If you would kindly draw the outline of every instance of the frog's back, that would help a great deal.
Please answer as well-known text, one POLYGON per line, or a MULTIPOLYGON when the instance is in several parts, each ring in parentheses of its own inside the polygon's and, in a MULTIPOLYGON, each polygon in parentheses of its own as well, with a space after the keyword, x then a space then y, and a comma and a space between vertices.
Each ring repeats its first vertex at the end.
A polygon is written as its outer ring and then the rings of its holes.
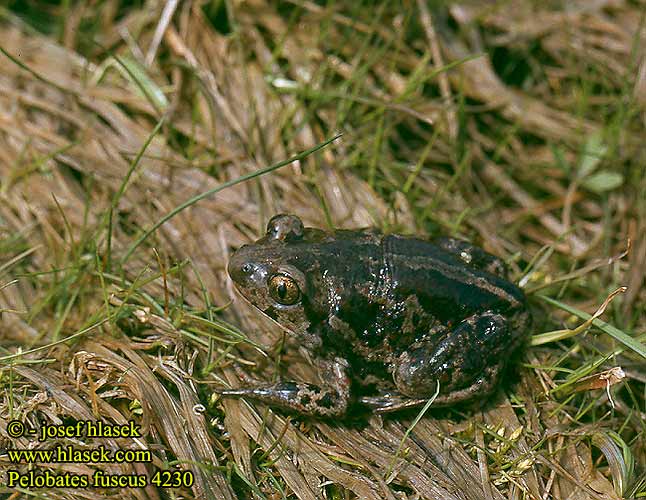
POLYGON ((521 290, 506 279, 465 263, 457 254, 449 252, 430 241, 388 234, 382 241, 384 264, 390 274, 393 285, 392 293, 399 300, 404 300, 410 296, 416 297, 423 309, 443 321, 460 318, 485 310, 496 310, 503 311, 523 307, 525 300, 521 290))
POLYGON ((466 263, 457 253, 451 252, 428 240, 396 235, 385 235, 372 231, 341 231, 331 233, 317 233, 307 240, 308 252, 297 252, 302 256, 307 255, 306 260, 326 273, 329 278, 336 277, 338 284, 344 289, 345 315, 351 315, 361 311, 374 311, 377 307, 391 319, 406 313, 411 303, 415 303, 427 313, 444 322, 451 322, 485 310, 510 311, 524 307, 525 299, 522 291, 507 279, 466 263))

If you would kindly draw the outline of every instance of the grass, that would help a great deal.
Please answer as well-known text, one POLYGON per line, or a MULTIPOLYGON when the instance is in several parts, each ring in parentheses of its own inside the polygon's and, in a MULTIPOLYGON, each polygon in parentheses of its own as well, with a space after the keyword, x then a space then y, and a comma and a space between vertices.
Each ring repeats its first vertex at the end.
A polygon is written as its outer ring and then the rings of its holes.
MULTIPOLYGON (((129 475, 163 469, 192 471, 196 484, 154 492, 174 498, 575 498, 641 498, 646 496, 646 370, 646 183, 644 46, 646 17, 643 2, 617 2, 605 7, 522 2, 458 6, 442 2, 211 2, 178 5, 167 24, 161 12, 134 3, 110 0, 89 5, 70 2, 5 2, 0 9, 0 373, 2 415, 31 427, 96 418, 119 424, 132 419, 145 426, 141 441, 105 439, 106 447, 146 447, 154 451, 154 464, 66 464, 65 471, 89 475, 96 469, 129 475), (298 346, 233 293, 224 270, 231 250, 258 237, 270 215, 280 212, 298 213, 309 226, 354 228, 374 225, 387 231, 430 236, 446 234, 471 240, 506 260, 514 278, 528 292, 536 321, 516 379, 483 408, 414 411, 357 422, 330 422, 285 415, 260 405, 214 397, 213 388, 239 385, 247 379, 314 378, 313 367, 298 354, 298 346)), ((0 484, 15 499, 37 494, 49 498, 123 497, 121 491, 14 490, 0 484)), ((4 447, 31 448, 28 437, 10 438, 0 425, 4 447)), ((28 471, 0 454, 0 470, 28 471)), ((63 438, 38 444, 45 448, 73 443, 63 438)), ((99 446, 90 439, 78 438, 74 447, 99 446)), ((62 472, 38 463, 33 470, 62 472)))

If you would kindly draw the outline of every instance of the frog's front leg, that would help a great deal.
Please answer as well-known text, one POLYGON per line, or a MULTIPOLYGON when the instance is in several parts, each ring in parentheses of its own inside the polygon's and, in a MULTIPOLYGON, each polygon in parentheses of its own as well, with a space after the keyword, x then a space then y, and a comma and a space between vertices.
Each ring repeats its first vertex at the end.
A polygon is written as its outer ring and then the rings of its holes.
POLYGON ((458 256, 465 264, 501 277, 508 280, 508 270, 506 265, 501 259, 466 241, 458 239, 446 237, 434 239, 434 243, 443 249, 458 256))
POLYGON ((440 391, 435 401, 436 405, 448 405, 488 394, 494 389, 508 357, 515 347, 517 336, 510 330, 507 318, 501 314, 489 311, 466 318, 454 328, 436 337, 430 337, 413 345, 399 356, 395 363, 393 375, 396 388, 401 395, 414 399, 430 398, 436 391, 438 381, 440 386, 440 391))
POLYGON ((217 392, 223 396, 248 398, 274 406, 280 407, 300 413, 316 416, 341 416, 346 412, 350 398, 350 381, 347 371, 347 362, 339 357, 332 360, 322 360, 319 366, 320 375, 324 383, 320 386, 314 384, 285 381, 268 386, 234 389, 218 390, 217 392))

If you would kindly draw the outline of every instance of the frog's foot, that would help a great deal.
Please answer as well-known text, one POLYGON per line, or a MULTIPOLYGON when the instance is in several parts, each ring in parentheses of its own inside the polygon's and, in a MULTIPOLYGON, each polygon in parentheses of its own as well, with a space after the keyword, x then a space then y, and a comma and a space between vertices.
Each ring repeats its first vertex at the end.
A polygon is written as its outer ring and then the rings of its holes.
POLYGON ((410 397, 400 393, 394 392, 385 393, 374 396, 364 397, 360 398, 360 402, 368 407, 376 413, 385 413, 397 411, 421 406, 433 399, 431 407, 444 407, 483 396, 492 392, 496 385, 500 371, 495 366, 487 369, 485 374, 468 387, 458 390, 443 394, 439 394, 435 397, 421 398, 410 397))
POLYGON ((345 414, 348 406, 349 398, 349 391, 332 388, 321 387, 307 383, 281 382, 270 386, 250 388, 216 390, 217 393, 225 397, 242 397, 262 402, 274 406, 280 407, 300 413, 315 416, 341 416, 345 414))
POLYGON ((391 392, 373 396, 360 397, 359 402, 367 406, 374 412, 377 413, 384 413, 396 411, 414 407, 422 405, 426 403, 429 399, 411 398, 398 393, 389 393, 391 392))
POLYGON ((485 271, 508 280, 508 269, 504 262, 499 258, 470 243, 463 240, 453 238, 443 237, 432 241, 443 249, 458 256, 464 263, 477 269, 485 271))

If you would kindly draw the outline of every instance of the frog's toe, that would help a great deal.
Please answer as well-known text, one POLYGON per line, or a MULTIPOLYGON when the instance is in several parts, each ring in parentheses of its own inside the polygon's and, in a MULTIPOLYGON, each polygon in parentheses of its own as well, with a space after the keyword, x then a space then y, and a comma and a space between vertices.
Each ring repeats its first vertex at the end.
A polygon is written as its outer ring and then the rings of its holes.
POLYGON ((422 405, 429 401, 428 399, 416 398, 412 398, 396 393, 385 393, 375 396, 371 396, 361 397, 359 400, 360 403, 369 407, 374 413, 384 413, 397 411, 422 405))
POLYGON ((245 396, 254 395, 255 389, 249 388, 225 389, 214 388, 213 392, 221 396, 226 397, 241 397, 245 396))

